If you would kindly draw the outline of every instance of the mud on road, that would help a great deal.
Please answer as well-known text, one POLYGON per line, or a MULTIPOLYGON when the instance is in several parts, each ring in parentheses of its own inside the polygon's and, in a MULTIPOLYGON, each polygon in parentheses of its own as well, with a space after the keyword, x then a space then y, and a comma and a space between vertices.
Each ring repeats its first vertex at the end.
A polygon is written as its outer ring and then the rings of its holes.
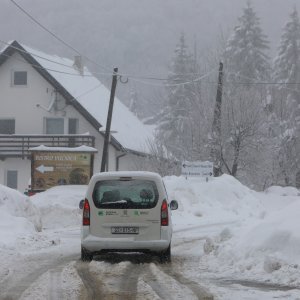
POLYGON ((77 262, 75 267, 84 285, 80 297, 81 300, 93 299, 136 300, 175 299, 213 299, 212 295, 206 291, 203 287, 180 274, 176 269, 176 262, 162 265, 156 261, 144 255, 136 254, 113 254, 101 260, 96 259, 90 263, 77 262))

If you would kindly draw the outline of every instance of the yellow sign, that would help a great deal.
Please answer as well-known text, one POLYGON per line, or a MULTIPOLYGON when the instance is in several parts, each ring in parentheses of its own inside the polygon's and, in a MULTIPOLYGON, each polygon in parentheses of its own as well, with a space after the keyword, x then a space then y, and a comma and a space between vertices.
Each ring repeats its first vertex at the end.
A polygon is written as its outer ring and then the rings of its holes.
POLYGON ((51 187, 59 185, 87 185, 92 173, 92 160, 93 154, 82 152, 56 152, 34 151, 32 154, 32 175, 31 186, 32 190, 45 190, 51 187))

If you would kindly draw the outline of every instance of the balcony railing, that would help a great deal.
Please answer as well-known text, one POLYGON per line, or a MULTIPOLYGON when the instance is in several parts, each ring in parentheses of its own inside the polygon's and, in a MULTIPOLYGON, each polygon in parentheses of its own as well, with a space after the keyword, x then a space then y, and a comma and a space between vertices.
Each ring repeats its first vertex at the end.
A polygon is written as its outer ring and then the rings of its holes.
POLYGON ((4 160, 3 159, 11 157, 18 157, 25 158, 30 156, 29 148, 36 147, 42 145, 49 147, 78 147, 83 145, 93 147, 95 146, 95 137, 88 135, 4 135, 0 134, 0 159, 4 160))

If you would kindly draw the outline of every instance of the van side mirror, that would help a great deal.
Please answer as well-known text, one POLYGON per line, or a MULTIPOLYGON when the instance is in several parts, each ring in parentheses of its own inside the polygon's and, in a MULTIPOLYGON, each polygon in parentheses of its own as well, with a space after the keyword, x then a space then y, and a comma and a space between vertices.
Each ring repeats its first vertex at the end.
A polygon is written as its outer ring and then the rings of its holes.
POLYGON ((83 209, 84 204, 84 200, 81 200, 79 203, 79 208, 82 209, 83 209))
POLYGON ((177 210, 178 208, 178 202, 176 200, 172 200, 170 203, 170 209, 173 210, 177 210))

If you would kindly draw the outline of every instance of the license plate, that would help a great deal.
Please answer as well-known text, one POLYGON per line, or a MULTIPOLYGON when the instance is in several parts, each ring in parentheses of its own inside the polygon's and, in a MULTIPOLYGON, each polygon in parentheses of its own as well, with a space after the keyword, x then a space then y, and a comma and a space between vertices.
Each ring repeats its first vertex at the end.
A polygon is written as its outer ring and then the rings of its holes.
POLYGON ((139 232, 139 228, 137 227, 111 227, 111 233, 114 234, 138 234, 139 232))

